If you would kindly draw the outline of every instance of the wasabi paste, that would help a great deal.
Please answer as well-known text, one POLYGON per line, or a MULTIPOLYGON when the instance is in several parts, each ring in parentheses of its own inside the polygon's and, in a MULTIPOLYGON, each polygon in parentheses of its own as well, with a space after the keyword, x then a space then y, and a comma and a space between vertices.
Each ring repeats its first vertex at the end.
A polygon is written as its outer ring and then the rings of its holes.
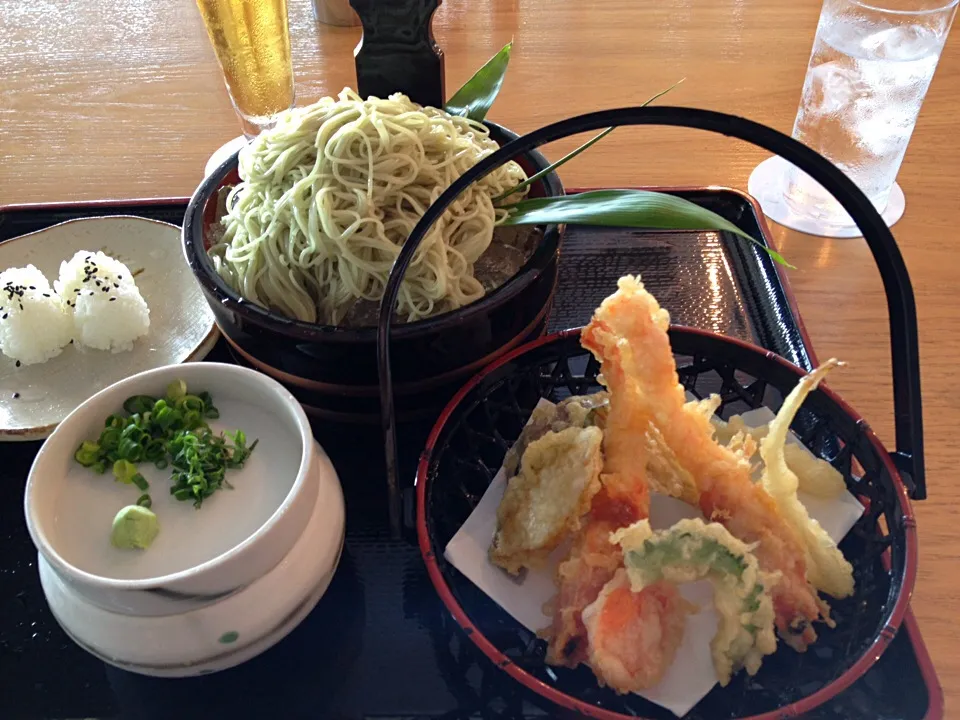
POLYGON ((121 549, 145 549, 149 547, 159 532, 159 523, 156 515, 149 509, 140 505, 129 505, 119 511, 113 521, 111 536, 111 545, 121 549))

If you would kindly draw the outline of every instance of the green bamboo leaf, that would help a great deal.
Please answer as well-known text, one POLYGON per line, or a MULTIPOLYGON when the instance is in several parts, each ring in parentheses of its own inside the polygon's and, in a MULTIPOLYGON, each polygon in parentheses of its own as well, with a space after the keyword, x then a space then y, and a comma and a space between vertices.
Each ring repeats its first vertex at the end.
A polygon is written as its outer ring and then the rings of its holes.
POLYGON ((758 241, 729 221, 709 210, 677 196, 651 191, 620 189, 606 189, 586 192, 568 196, 526 199, 504 208, 510 211, 503 224, 516 225, 567 224, 601 226, 647 228, 670 230, 719 230, 733 233, 756 244, 780 264, 793 268, 778 252, 758 241))
MULTIPOLYGON (((529 186, 583 152, 613 131, 616 127, 609 127, 560 159, 512 188, 493 198, 493 202, 495 203, 529 186)), ((673 85, 647 99, 640 107, 644 107, 670 92, 682 83, 686 78, 682 78, 673 85)))
POLYGON ((483 66, 448 100, 444 109, 451 114, 465 117, 479 122, 484 119, 498 94, 502 85, 509 61, 512 48, 512 41, 506 45, 483 66))
POLYGON ((496 203, 536 182, 568 161, 575 157, 612 132, 616 127, 609 127, 586 142, 557 161, 510 189, 493 198, 492 202, 496 203))

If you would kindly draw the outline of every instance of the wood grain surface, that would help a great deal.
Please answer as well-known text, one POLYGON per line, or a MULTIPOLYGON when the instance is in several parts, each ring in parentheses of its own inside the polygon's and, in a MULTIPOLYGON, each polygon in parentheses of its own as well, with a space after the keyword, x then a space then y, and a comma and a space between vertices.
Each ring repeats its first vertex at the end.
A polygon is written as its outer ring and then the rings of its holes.
MULTIPOLYGON (((220 145, 240 132, 197 10, 191 0, 69 0, 18 2, 7 0, 0 17, 0 204, 116 198, 189 195, 201 178, 204 161, 220 145)), ((562 117, 595 109, 635 104, 684 77, 688 80, 669 97, 670 102, 740 114, 787 132, 791 130, 819 12, 817 0, 446 0, 435 17, 435 34, 446 55, 447 90, 456 89, 481 63, 513 37, 515 46, 509 75, 490 118, 522 133, 562 117)), ((929 500, 918 504, 921 564, 913 605, 947 696, 947 718, 960 701, 960 626, 957 621, 960 576, 953 575, 959 542, 960 462, 957 359, 960 354, 960 284, 957 280, 960 213, 960 40, 956 29, 944 52, 898 178, 907 197, 906 216, 894 228, 913 279, 919 307, 929 500)), ((886 308, 878 274, 862 239, 826 240, 793 233, 773 225, 775 240, 798 269, 789 275, 819 357, 839 356, 851 365, 831 378, 832 385, 865 416, 887 443, 892 441, 891 389, 886 308)), ((748 175, 765 154, 743 144, 693 131, 622 128, 563 169, 566 186, 721 184, 745 188, 748 175)), ((360 28, 317 25, 309 0, 289 0, 298 103, 306 103, 354 83, 353 52, 360 28)), ((577 144, 572 140, 545 148, 554 159, 577 144)))

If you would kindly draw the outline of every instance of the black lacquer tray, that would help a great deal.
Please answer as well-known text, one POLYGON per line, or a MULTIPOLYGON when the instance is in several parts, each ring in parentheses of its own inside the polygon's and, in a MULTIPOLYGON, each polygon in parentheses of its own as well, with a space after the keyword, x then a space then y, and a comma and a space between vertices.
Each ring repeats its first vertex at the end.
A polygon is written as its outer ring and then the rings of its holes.
MULTIPOLYGON (((571 717, 520 686, 491 663, 469 642, 441 603, 429 581, 414 538, 391 539, 384 488, 383 443, 379 430, 343 433, 317 423, 315 433, 337 466, 347 499, 347 540, 343 559, 330 589, 307 620, 276 647, 238 668, 198 679, 162 680, 142 677, 107 667, 75 646, 61 631, 47 609, 37 575, 36 556, 22 517, 22 488, 39 443, 0 444, 0 718, 35 720, 78 718, 289 718, 425 720, 461 720, 571 717)), ((677 323, 715 331, 765 347, 805 368, 816 362, 785 282, 764 253, 722 233, 666 232, 570 227, 564 241, 558 289, 549 327, 553 330, 582 325, 622 273, 639 271, 677 323)), ((900 632, 874 669, 810 717, 909 720, 942 717, 942 693, 911 612, 907 614, 900 632)), ((186 199, 0 208, 0 241, 76 217, 130 214, 181 224, 186 199)), ((762 216, 753 200, 735 191, 713 188, 674 191, 723 215, 754 235, 767 235, 762 216)), ((400 427, 401 477, 411 478, 427 427, 400 427)), ((231 360, 221 343, 208 359, 231 360)))

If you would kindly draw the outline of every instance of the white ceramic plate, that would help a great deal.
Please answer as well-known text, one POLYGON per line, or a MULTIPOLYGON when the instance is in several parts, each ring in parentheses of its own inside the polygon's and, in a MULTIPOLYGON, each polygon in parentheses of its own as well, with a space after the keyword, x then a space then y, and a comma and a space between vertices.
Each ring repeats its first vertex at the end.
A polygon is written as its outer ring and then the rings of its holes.
POLYGON ((102 251, 128 265, 150 310, 150 332, 135 342, 132 351, 113 353, 69 346, 59 356, 41 364, 17 367, 11 359, 0 355, 0 441, 33 440, 46 438, 63 418, 96 392, 130 375, 161 366, 204 358, 219 338, 214 319, 197 282, 182 255, 180 227, 131 215, 73 220, 0 243, 0 270, 33 264, 43 272, 52 285, 58 276, 60 263, 81 250, 102 251))

